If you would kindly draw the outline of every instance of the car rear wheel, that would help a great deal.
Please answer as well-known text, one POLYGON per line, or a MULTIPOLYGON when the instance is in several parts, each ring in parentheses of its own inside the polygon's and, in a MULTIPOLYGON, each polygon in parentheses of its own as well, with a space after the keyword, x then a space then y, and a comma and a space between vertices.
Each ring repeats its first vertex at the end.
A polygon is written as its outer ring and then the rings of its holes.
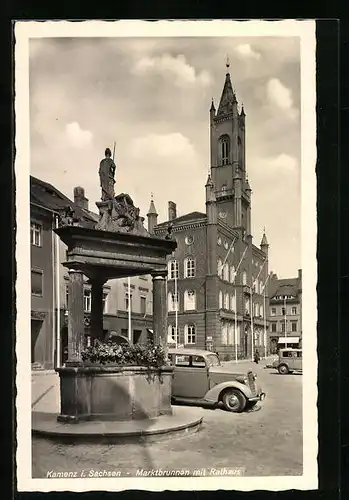
POLYGON ((287 365, 283 364, 279 366, 278 369, 279 374, 287 374, 289 373, 289 369, 288 369, 287 365))
POLYGON ((245 397, 239 390, 235 389, 229 389, 224 392, 222 399, 224 405, 227 410, 232 412, 239 413, 245 409, 247 401, 245 397))

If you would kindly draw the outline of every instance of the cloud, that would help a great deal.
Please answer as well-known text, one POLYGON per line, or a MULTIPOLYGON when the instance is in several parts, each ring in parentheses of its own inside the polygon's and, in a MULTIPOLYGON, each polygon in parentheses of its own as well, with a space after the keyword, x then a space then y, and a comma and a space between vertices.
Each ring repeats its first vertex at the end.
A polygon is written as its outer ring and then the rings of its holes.
POLYGON ((271 168, 279 171, 281 170, 284 172, 291 172, 289 173, 297 172, 298 168, 298 162, 296 158, 286 154, 283 153, 274 158, 270 159, 268 163, 271 168))
POLYGON ((278 78, 273 78, 268 81, 267 86, 267 93, 268 99, 271 104, 275 105, 287 113, 290 118, 295 119, 298 115, 298 110, 294 108, 293 103, 292 93, 290 89, 285 86, 278 78))
POLYGON ((239 44, 235 49, 236 53, 241 57, 247 57, 252 59, 259 60, 261 59, 261 54, 258 52, 253 50, 250 44, 239 44))
POLYGON ((87 146, 92 143, 93 136, 92 132, 88 130, 83 130, 77 122, 74 122, 67 124, 65 129, 66 135, 73 146, 77 148, 82 148, 87 146))
POLYGON ((138 60, 133 67, 133 74, 143 75, 149 73, 154 73, 164 77, 175 77, 175 82, 178 86, 199 84, 205 87, 211 83, 211 77, 208 71, 204 70, 197 72, 194 67, 188 64, 184 55, 179 55, 175 57, 165 53, 164 55, 156 57, 144 57, 138 60))
POLYGON ((165 158, 184 157, 190 161, 196 156, 196 153, 194 147, 187 138, 180 133, 173 133, 169 134, 150 134, 136 138, 132 142, 132 153, 135 158, 139 159, 160 157, 165 158))

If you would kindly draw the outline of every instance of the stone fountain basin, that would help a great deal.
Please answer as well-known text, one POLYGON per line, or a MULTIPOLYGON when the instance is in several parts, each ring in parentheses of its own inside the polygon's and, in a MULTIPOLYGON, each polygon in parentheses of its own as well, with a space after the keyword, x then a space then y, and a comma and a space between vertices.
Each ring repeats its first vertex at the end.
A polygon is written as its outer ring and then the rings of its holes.
POLYGON ((81 421, 95 420, 102 421, 126 421, 148 419, 166 415, 172 415, 171 400, 171 390, 173 367, 165 366, 160 368, 136 366, 123 366, 108 364, 102 365, 84 363, 83 365, 57 368, 60 378, 61 413, 57 417, 58 421, 63 422, 77 423, 81 421))

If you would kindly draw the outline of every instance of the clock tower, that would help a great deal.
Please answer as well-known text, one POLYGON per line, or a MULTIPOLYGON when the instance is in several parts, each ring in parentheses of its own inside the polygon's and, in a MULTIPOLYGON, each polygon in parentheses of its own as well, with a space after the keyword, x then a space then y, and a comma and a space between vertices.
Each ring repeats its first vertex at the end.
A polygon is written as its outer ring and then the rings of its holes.
POLYGON ((211 178, 214 186, 217 205, 217 213, 219 218, 231 227, 241 230, 249 235, 251 234, 251 191, 246 172, 245 157, 245 115, 244 108, 239 112, 237 99, 231 83, 229 69, 230 63, 226 62, 227 71, 220 101, 217 112, 213 100, 210 111, 210 146, 211 178))

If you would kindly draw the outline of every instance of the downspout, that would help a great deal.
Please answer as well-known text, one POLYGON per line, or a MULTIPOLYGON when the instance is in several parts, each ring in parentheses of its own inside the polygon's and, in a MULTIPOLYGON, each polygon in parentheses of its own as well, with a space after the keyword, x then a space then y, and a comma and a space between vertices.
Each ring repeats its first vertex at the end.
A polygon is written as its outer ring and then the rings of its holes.
MULTIPOLYGON (((55 313, 56 309, 55 280, 55 235, 52 229, 51 234, 51 250, 52 256, 51 254, 52 262, 52 330, 53 334, 52 343, 52 365, 55 369, 55 356, 56 334, 57 336, 56 327, 56 320, 55 313)), ((53 230, 55 218, 53 213, 52 216, 52 228, 53 230)))
MULTIPOLYGON (((56 269, 56 298, 57 320, 57 324, 56 322, 57 328, 56 342, 57 362, 57 367, 61 366, 61 319, 60 296, 60 269, 59 246, 59 237, 56 233, 55 238, 55 243, 56 257, 55 261, 56 269)), ((58 217, 56 214, 55 218, 56 228, 58 228, 58 217)))

